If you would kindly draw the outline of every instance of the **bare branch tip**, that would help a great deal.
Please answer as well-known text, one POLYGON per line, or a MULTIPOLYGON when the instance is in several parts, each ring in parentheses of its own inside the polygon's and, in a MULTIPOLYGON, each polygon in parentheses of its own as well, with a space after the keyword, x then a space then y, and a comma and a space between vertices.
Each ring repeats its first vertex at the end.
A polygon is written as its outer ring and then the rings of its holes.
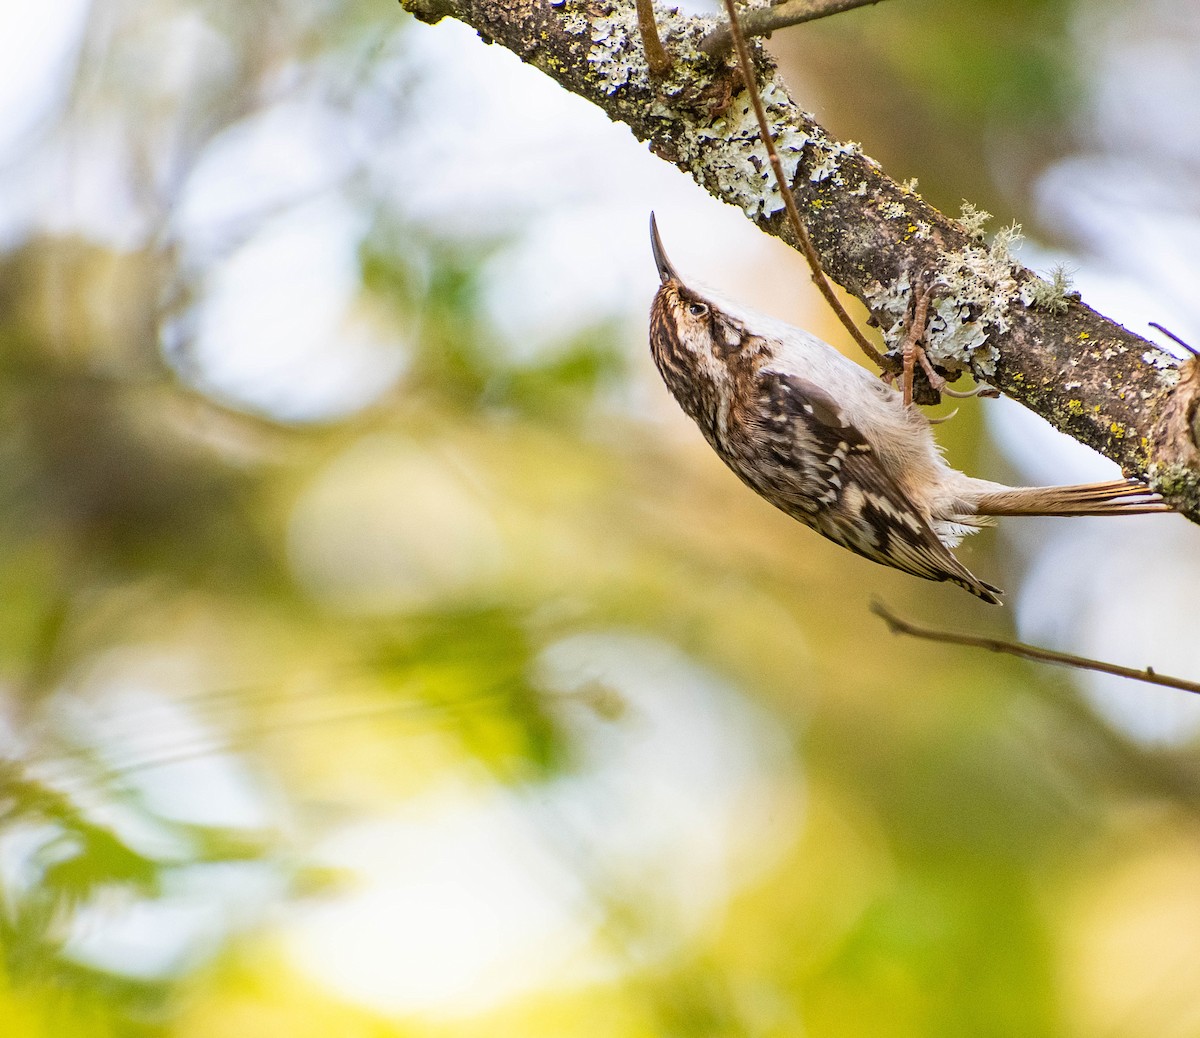
POLYGON ((1200 683, 1159 673, 1151 666, 1140 669, 1126 667, 1089 657, 1083 657, 1008 640, 921 627, 911 624, 894 614, 878 599, 873 599, 869 607, 871 612, 883 619, 893 634, 902 634, 937 643, 955 645, 1005 654, 1029 661, 1107 674, 1194 694, 1200 694, 1200 683))
POLYGON ((886 605, 881 599, 873 598, 869 604, 869 608, 871 612, 882 619, 888 627, 891 633, 895 634, 904 633, 904 624, 886 605))
POLYGON ((1149 322, 1149 326, 1157 330, 1168 337, 1187 351, 1194 357, 1200 357, 1200 350, 1192 346, 1180 337, 1157 322, 1149 322))
POLYGON ((423 23, 432 25, 437 23, 447 16, 454 16, 456 12, 451 0, 399 0, 401 8, 423 23))

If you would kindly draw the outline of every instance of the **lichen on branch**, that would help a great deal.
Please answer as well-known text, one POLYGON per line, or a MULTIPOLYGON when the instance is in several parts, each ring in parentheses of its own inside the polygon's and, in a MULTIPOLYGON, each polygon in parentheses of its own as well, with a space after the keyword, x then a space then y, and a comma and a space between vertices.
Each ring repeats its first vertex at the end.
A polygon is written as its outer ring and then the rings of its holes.
MULTIPOLYGON (((1200 389, 1195 378, 1182 378, 1175 357, 1089 308, 1011 260, 1003 237, 989 245, 980 240, 981 222, 966 209, 967 226, 929 206, 911 186, 894 183, 854 142, 839 142, 794 102, 774 63, 756 46, 757 81, 774 139, 814 245, 829 276, 862 302, 891 337, 916 279, 940 285, 929 334, 931 359, 953 372, 963 368, 1034 410, 1056 427, 1118 462, 1126 473, 1146 479, 1192 519, 1200 522, 1200 449, 1187 433, 1200 389)), ((405 9, 425 22, 452 16, 474 27, 485 41, 499 43, 628 127, 659 156, 687 172, 716 199, 738 206, 758 226, 795 246, 741 75, 725 57, 711 57, 701 48, 717 21, 658 8, 658 29, 673 66, 663 77, 650 75, 633 0, 400 0, 405 9)))

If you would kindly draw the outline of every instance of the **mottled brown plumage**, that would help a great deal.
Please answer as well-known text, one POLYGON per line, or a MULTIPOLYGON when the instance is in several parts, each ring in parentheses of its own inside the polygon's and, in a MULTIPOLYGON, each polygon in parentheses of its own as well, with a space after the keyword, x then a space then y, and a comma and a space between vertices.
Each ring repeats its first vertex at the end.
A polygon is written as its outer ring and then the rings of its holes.
POLYGON ((652 246, 662 282, 650 313, 650 351, 667 387, 721 458, 748 485, 775 506, 826 537, 869 559, 927 579, 952 582, 991 604, 999 604, 999 589, 973 576, 950 552, 964 535, 990 523, 994 515, 1109 515, 1171 510, 1140 483, 1122 480, 1076 486, 1019 489, 967 476, 946 464, 923 414, 902 402, 900 394, 822 341, 805 331, 719 301, 684 285, 666 258, 652 215, 652 246))

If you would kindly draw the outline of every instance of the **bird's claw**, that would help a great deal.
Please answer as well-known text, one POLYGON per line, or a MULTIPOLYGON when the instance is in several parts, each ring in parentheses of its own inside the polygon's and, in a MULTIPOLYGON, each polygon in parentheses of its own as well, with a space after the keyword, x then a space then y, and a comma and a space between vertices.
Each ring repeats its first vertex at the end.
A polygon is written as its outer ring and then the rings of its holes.
MULTIPOLYGON (((913 402, 916 369, 919 364, 934 398, 930 400, 918 400, 919 403, 938 403, 941 393, 956 399, 968 399, 979 396, 994 397, 1000 395, 998 391, 986 385, 978 385, 973 390, 961 391, 950 388, 946 378, 935 369, 929 358, 925 348, 926 329, 931 301, 938 287, 935 281, 913 279, 909 303, 905 334, 900 350, 900 385, 903 401, 906 406, 913 402)), ((896 374, 890 373, 884 376, 889 385, 896 374)))

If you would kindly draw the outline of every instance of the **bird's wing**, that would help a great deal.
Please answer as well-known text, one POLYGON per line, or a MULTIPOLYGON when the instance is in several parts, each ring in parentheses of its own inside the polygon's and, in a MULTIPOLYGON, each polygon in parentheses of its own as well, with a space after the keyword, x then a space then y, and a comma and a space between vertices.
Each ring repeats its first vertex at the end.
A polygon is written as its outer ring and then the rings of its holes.
POLYGON ((977 579, 954 557, 883 466, 865 436, 846 419, 834 398, 814 383, 794 375, 768 370, 759 373, 759 397, 755 423, 762 454, 775 468, 768 498, 830 539, 867 558, 926 579, 953 582, 988 602, 998 603, 999 590, 977 579))

